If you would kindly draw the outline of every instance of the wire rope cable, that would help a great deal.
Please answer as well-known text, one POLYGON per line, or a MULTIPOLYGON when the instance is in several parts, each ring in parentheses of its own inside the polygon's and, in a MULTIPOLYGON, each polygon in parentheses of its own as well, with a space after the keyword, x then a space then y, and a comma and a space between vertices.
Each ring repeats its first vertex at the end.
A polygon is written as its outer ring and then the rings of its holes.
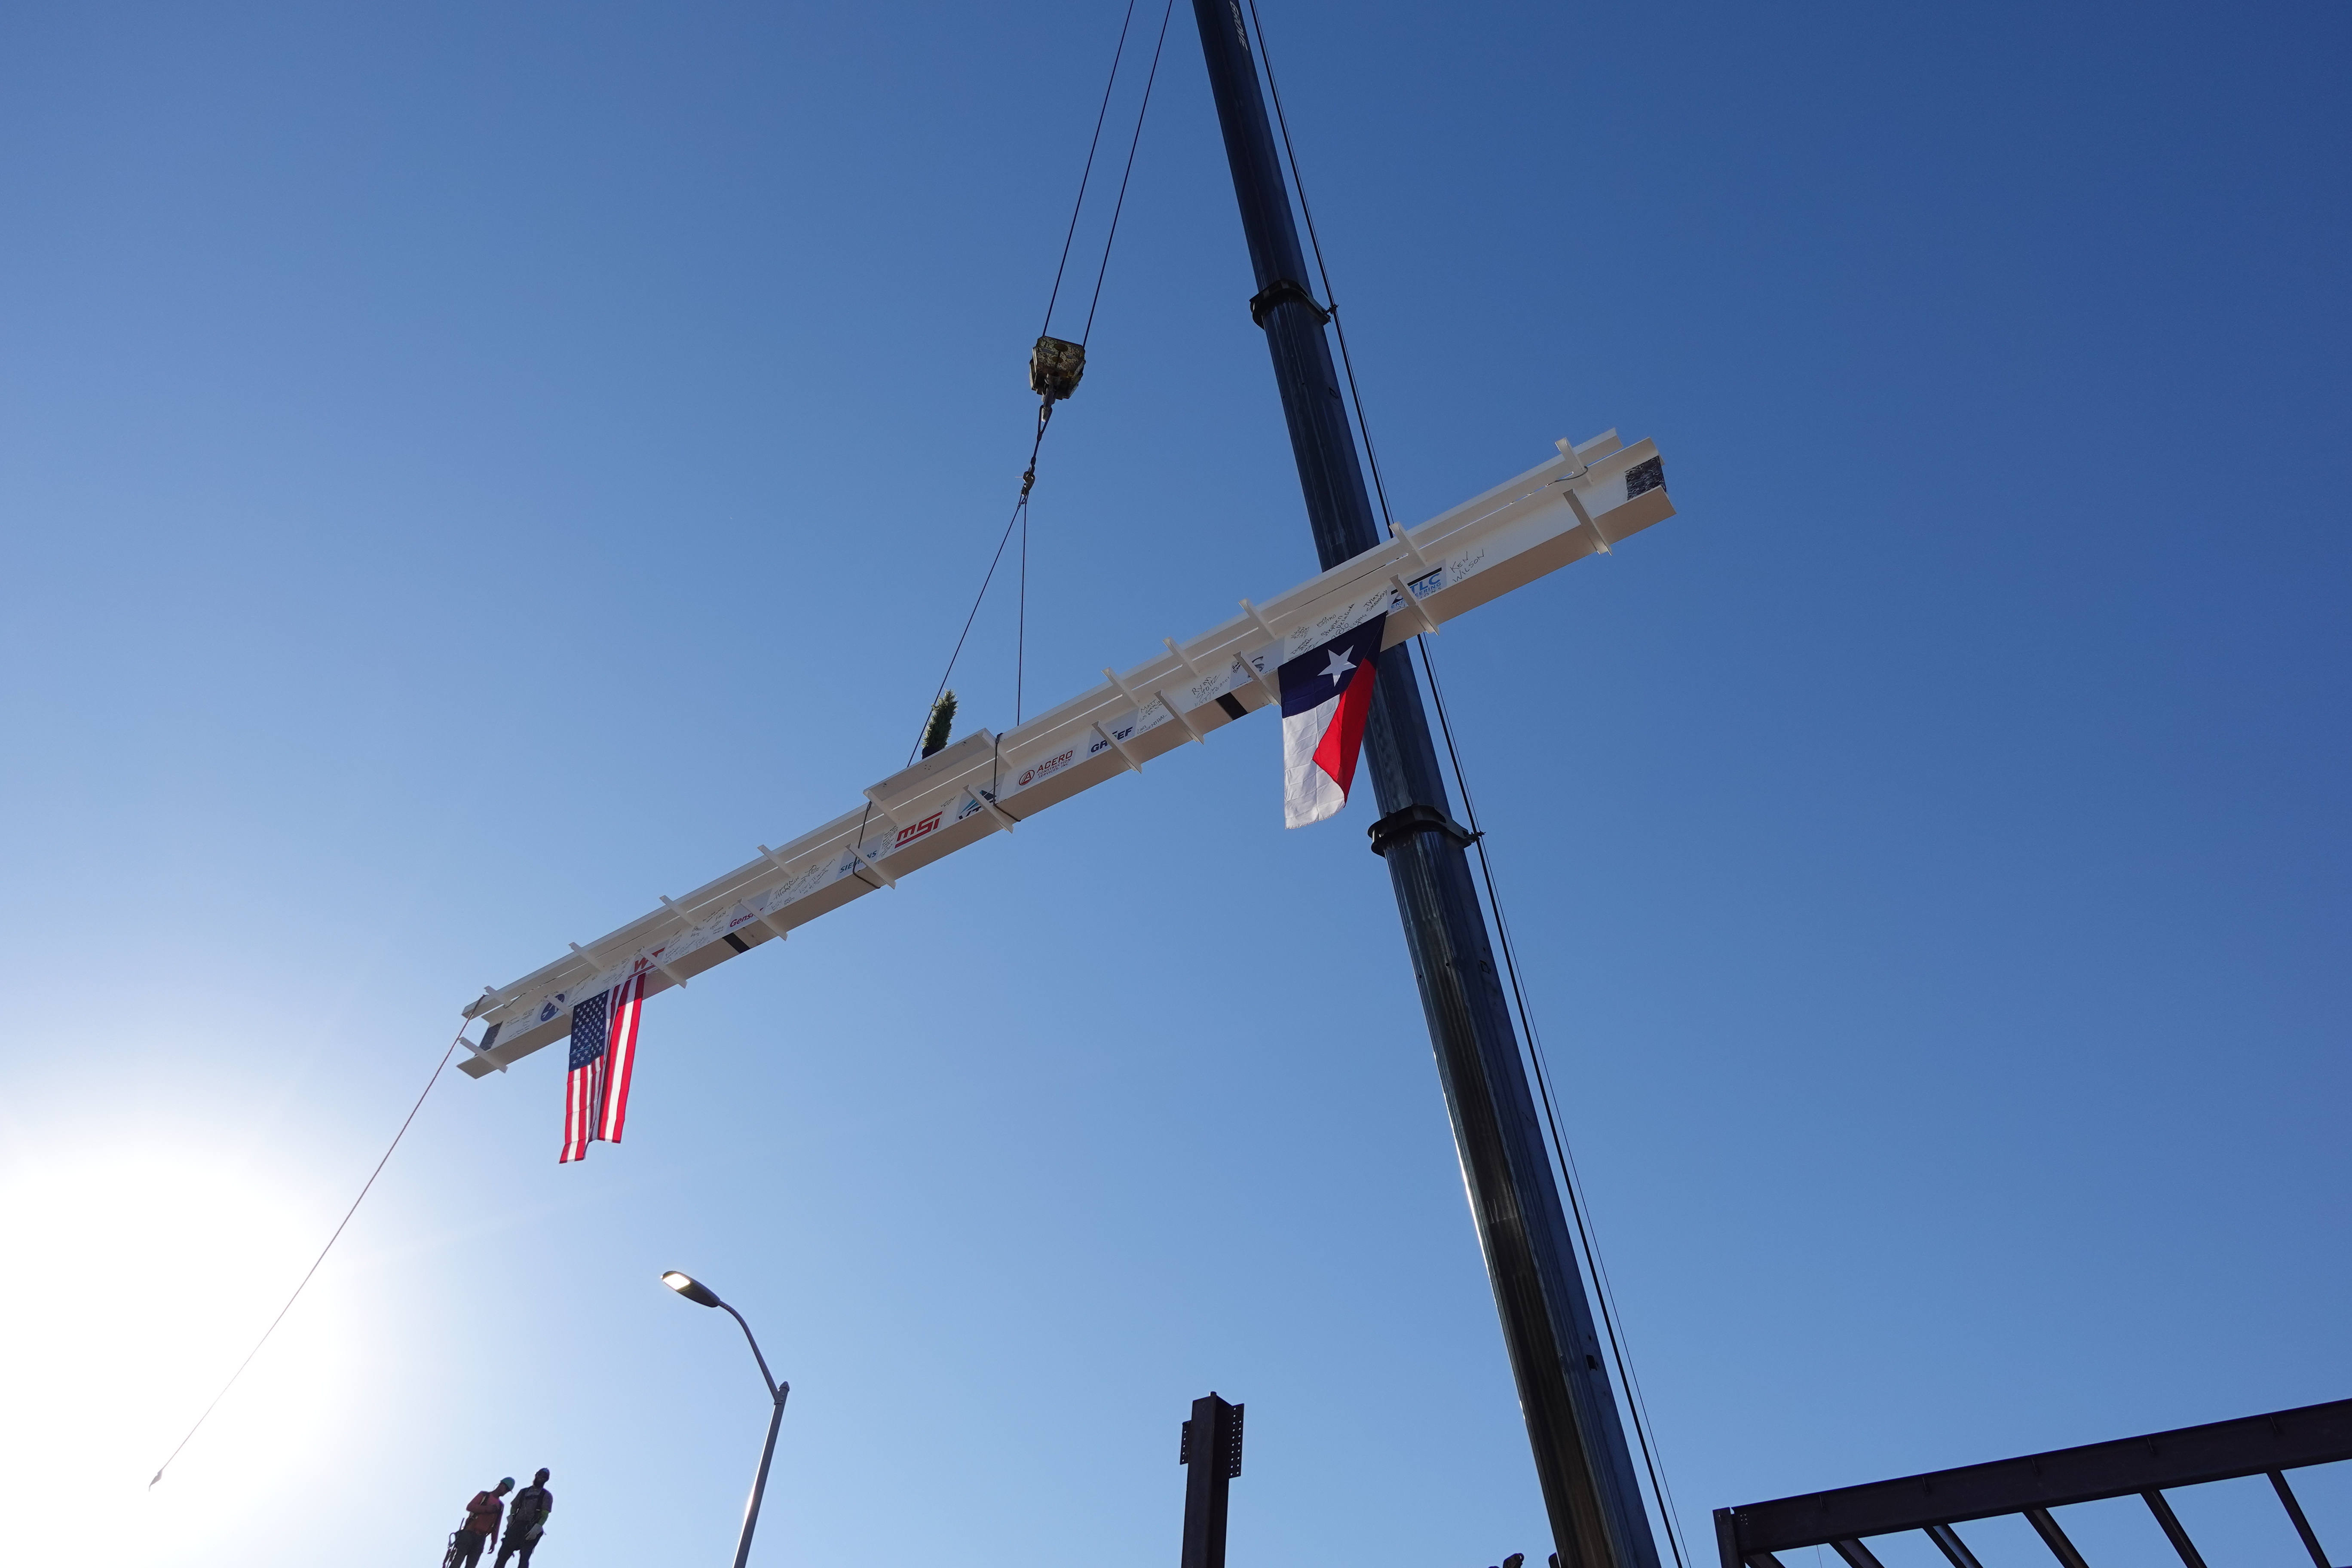
MULTIPOLYGON (((1029 504, 1045 434, 1052 417, 1054 399, 1048 395, 1040 403, 1032 450, 1023 474, 1020 492, 925 714, 924 727, 942 697, 1016 528, 1021 535, 1016 565, 1015 728, 1025 712, 1025 623, 1029 504)), ((1141 97, 1079 344, 1083 348, 1097 315, 1164 47, 1174 1, 1167 0, 1141 97)), ((1119 36, 1051 290, 1041 336, 1049 330, 1087 195, 1133 18, 1136 0, 1129 0, 1119 36)), ((909 766, 920 755, 922 726, 908 754, 909 766)))
MULTIPOLYGON (((1497 942, 1534 1075, 1579 1244, 1594 1277, 1602 1321, 1649 1479, 1676 1568, 1688 1568, 1678 1512, 1622 1328, 1612 1282, 1597 1245, 1580 1173, 1559 1123, 1548 1060, 1521 982, 1511 930, 1479 825, 1475 803, 1452 731, 1448 711, 1425 636, 1412 638, 1427 677, 1452 772, 1461 795, 1487 900, 1494 912, 1497 942)), ((1255 0, 1247 0, 1247 8, 1291 178, 1338 342, 1351 411, 1364 447, 1384 526, 1394 527, 1382 472, 1349 352, 1346 330, 1292 141, 1274 66, 1255 0)))
POLYGON ((1323 304, 1332 321, 1358 430, 1362 439, 1384 525, 1394 526, 1381 468, 1365 416, 1342 318, 1290 136, 1277 81, 1255 0, 1248 0, 1249 19, 1256 38, 1256 56, 1263 65, 1285 153, 1318 271, 1323 286, 1323 304))
MULTIPOLYGON (((1589 1203, 1572 1150, 1560 1129, 1548 1060, 1526 996, 1516 958, 1516 945, 1482 836, 1473 841, 1488 904, 1494 910, 1499 947, 1515 1008, 1526 1037, 1548 1128, 1580 1244, 1594 1275, 1602 1321, 1621 1384, 1624 1386, 1644 1465, 1677 1567, 1687 1568, 1678 1511, 1657 1447, 1643 1390, 1624 1333, 1611 1277, 1593 1237, 1598 1226, 1588 1218, 1589 1203)), ((1430 684, 1451 771, 1463 797, 1465 816, 1472 834, 1480 835, 1475 806, 1452 732, 1444 699, 1425 637, 1414 637, 1430 684)))
POLYGON ((1082 348, 1090 336, 1121 215, 1154 85, 1172 11, 1173 0, 1168 0, 1139 110, 1120 185, 1106 238, 1097 278, 1086 322, 1079 340, 1082 348))
POLYGON ((463 1033, 462 1026, 457 1038, 453 1038, 391 1142, 341 1219, 275 1318, 155 1473, 148 1486, 152 1489, 225 1398, 289 1314, 344 1231, 396 1150, 456 1050, 463 1033))
MULTIPOLYGON (((1009 519, 933 695, 933 707, 943 695, 1016 525, 1022 521, 1026 512, 1029 487, 1026 482, 1009 519)), ((1027 474, 1033 475, 1051 407, 1041 409, 1027 474)), ((913 746, 909 748, 908 765, 918 759, 921 743, 921 731, 919 728, 913 746)), ((924 723, 928 725, 930 708, 926 708, 924 723)))
POLYGON ((1082 172, 1081 180, 1040 331, 1041 337, 1050 331, 1052 315, 1065 273, 1085 196, 1132 19, 1136 0, 1129 0, 1113 60, 1082 172))
POLYGON ((1029 551, 1029 511, 1024 499, 1018 510, 1021 521, 1016 614, 1015 727, 1019 727, 1023 718, 1025 675, 1025 624, 1027 565, 1029 551))

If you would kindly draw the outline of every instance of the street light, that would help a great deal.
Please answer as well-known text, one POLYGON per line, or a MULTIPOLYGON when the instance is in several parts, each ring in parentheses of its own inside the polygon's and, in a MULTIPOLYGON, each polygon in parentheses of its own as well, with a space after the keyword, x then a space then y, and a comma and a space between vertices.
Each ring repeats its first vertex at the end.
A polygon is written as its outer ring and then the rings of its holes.
POLYGON ((742 1316, 709 1289, 683 1272, 673 1270, 662 1274, 662 1282, 686 1300, 707 1308, 719 1308, 728 1311, 742 1329, 772 1397, 772 1410, 762 1451, 747 1503, 733 1568, 745 1568, 770 1468, 778 1432, 790 1389, 789 1383, 779 1383, 770 1373, 751 1331, 742 1316))

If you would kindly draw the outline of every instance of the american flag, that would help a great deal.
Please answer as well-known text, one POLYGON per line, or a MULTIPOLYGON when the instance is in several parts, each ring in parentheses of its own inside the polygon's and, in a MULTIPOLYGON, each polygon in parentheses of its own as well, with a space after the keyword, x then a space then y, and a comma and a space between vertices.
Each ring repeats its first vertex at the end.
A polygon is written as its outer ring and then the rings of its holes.
POLYGON ((591 1141, 620 1142, 624 1130, 645 986, 645 974, 639 973, 572 1007, 569 1070, 566 1081, 563 1142, 559 1163, 583 1159, 591 1141))

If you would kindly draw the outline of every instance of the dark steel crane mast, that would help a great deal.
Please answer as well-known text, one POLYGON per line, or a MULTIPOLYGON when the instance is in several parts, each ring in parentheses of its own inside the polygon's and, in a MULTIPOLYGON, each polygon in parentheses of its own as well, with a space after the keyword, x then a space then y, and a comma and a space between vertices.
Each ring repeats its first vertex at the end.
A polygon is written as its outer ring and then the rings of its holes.
MULTIPOLYGON (((1381 655, 1365 749, 1382 818, 1372 834, 1391 877, 1561 1568, 1659 1568, 1654 1546, 1528 1079, 1465 853, 1469 836, 1454 822, 1412 666, 1402 644, 1381 655)), ((1250 310, 1266 336, 1319 560, 1328 569, 1381 542, 1324 329, 1328 318, 1305 284, 1308 275, 1239 0, 1192 0, 1257 288, 1250 310)))

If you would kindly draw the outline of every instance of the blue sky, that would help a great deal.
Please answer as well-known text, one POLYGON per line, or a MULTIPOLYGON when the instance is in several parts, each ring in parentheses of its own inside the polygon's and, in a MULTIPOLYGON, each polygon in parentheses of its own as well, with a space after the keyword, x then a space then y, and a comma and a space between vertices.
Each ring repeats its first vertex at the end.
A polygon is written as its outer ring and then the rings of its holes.
MULTIPOLYGON (((0 25, 0 517, 9 540, 0 854, 17 1005, 0 1056, 0 1494, 36 1547, 103 1563, 423 1563, 478 1485, 551 1465, 559 1510, 540 1568, 717 1558, 729 1549, 765 1410, 734 1330, 654 1283, 687 1268, 740 1304, 794 1389, 758 1561, 1147 1565, 1178 1550, 1177 1422, 1210 1387, 1251 1406, 1234 1568, 1303 1560, 1475 1568, 1549 1544, 1366 798, 1318 830, 1282 830, 1275 731, 1244 723, 650 1004, 630 1140, 559 1171, 559 1062, 441 1085, 310 1296, 161 1489, 142 1483, 297 1279, 420 1088, 466 999, 841 811, 904 753, 1010 504, 1033 409, 1024 381, 1118 9, 503 5, 13 7, 0 25)), ((1680 517, 1451 627, 1437 651, 1675 1491, 1702 1556, 1712 1506, 2344 1395, 2347 795, 2345 7, 1411 6, 1271 2, 1264 14, 1399 516, 1417 521, 1607 426, 1660 441, 1680 517)), ((1031 539, 1026 690, 1049 703, 1314 567, 1190 15, 1178 9, 1080 391, 1046 444, 1031 539)), ((957 676, 969 722, 1010 721, 1013 625, 992 596, 957 676)), ((2305 1496, 2339 1559, 2352 1543, 2352 1484, 2313 1477, 2305 1496)), ((2296 1562, 2283 1525, 2249 1512, 2244 1568, 2296 1562)), ((2039 1568, 2034 1544, 1994 1540, 1987 1568, 2039 1568)))

